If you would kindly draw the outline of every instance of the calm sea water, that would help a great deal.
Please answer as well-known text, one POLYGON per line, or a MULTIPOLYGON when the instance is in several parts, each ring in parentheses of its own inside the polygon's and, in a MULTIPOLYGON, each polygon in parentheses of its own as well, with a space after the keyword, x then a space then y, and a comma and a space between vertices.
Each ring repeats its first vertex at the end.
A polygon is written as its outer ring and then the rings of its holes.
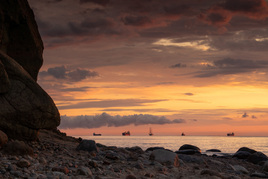
POLYGON ((215 136, 74 136, 79 137, 86 139, 94 140, 99 143, 109 146, 125 147, 129 147, 138 146, 145 150, 150 147, 163 147, 169 149, 173 151, 177 151, 180 147, 185 144, 189 144, 194 145, 200 148, 202 152, 204 152, 209 149, 218 149, 222 151, 222 153, 235 153, 238 149, 242 147, 246 147, 262 152, 268 156, 268 137, 239 137, 233 136, 235 137, 215 136))

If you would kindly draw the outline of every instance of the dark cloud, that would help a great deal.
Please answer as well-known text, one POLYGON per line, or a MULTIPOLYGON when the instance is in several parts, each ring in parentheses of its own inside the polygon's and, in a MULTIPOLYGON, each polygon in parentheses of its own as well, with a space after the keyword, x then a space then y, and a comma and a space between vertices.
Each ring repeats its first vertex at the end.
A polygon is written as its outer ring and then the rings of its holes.
POLYGON ((228 24, 234 16, 241 16, 241 15, 245 16, 249 18, 258 19, 262 19, 262 20, 268 17, 268 9, 267 2, 264 0, 227 0, 222 3, 215 4, 215 5, 211 7, 207 10, 199 15, 199 18, 205 22, 212 25, 221 26, 228 24))
POLYGON ((191 96, 195 95, 192 93, 184 93, 184 95, 191 96))
POLYGON ((219 75, 225 75, 242 73, 256 71, 256 70, 268 68, 268 61, 246 60, 239 59, 225 58, 226 59, 217 60, 213 61, 213 64, 211 65, 207 65, 203 71, 199 72, 196 72, 199 74, 194 76, 196 77, 201 77, 199 78, 209 77, 213 77, 219 75))
POLYGON ((268 9, 267 2, 264 0, 227 0, 223 5, 222 3, 222 7, 229 11, 237 13, 241 13, 253 18, 261 19, 267 17, 268 17, 268 9))
POLYGON ((84 115, 86 116, 76 116, 72 117, 66 116, 61 116, 61 123, 59 127, 59 128, 63 129, 72 128, 97 128, 106 126, 111 127, 117 127, 129 125, 133 125, 138 126, 138 125, 157 124, 173 124, 184 123, 185 121, 186 120, 180 119, 170 120, 163 116, 157 116, 145 114, 139 114, 123 116, 118 115, 116 116, 112 116, 106 113, 102 113, 101 115, 90 116, 84 115))
POLYGON ((245 112, 242 116, 242 118, 246 118, 250 116, 245 112))
POLYGON ((147 25, 151 23, 151 21, 148 17, 144 16, 133 16, 128 15, 128 16, 122 18, 122 23, 123 21, 124 25, 137 26, 143 26, 147 25))
POLYGON ((210 9, 204 13, 202 13, 199 15, 199 19, 207 23, 208 24, 212 25, 221 26, 226 24, 230 21, 232 17, 230 13, 227 11, 220 8, 214 8, 210 9))
POLYGON ((178 64, 171 65, 170 68, 180 68, 187 67, 187 65, 186 64, 176 63, 178 64))
POLYGON ((70 109, 89 108, 104 108, 117 107, 121 107, 140 106, 144 106, 148 103, 155 103, 163 101, 167 101, 165 100, 156 100, 138 99, 119 99, 115 100, 102 100, 96 101, 82 102, 75 104, 60 106, 57 107, 60 109, 70 109))
POLYGON ((93 3, 98 4, 103 6, 107 6, 105 5, 109 4, 110 0, 80 0, 81 5, 82 4, 87 3, 93 3))
POLYGON ((57 79, 65 79, 70 81, 74 81, 74 82, 83 80, 89 77, 96 77, 100 75, 97 72, 83 69, 79 69, 79 68, 72 70, 67 69, 65 66, 61 66, 59 67, 50 68, 46 71, 42 71, 38 74, 42 77, 47 76, 52 76, 57 79))

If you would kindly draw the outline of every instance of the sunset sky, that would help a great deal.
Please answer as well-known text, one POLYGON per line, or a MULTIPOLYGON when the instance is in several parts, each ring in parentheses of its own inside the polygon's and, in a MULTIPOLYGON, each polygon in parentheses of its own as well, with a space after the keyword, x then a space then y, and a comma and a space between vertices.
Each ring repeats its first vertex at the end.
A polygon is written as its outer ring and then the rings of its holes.
POLYGON ((148 135, 149 127, 153 129, 154 135, 180 135, 183 131, 187 135, 225 135, 229 132, 234 132, 239 136, 268 136, 268 2, 264 0, 39 0, 28 0, 34 12, 45 47, 44 54, 44 63, 39 73, 38 82, 54 100, 61 114, 62 118, 60 129, 70 135, 90 135, 94 132, 106 135, 119 135, 126 130, 130 130, 133 135, 148 135))

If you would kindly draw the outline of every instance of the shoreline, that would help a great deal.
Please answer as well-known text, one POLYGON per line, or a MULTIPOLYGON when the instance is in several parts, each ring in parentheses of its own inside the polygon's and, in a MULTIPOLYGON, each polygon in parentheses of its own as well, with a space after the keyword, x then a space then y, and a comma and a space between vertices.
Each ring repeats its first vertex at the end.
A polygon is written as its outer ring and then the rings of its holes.
POLYGON ((268 177, 268 166, 267 157, 260 152, 247 149, 240 151, 240 154, 235 157, 231 155, 221 156, 214 155, 210 156, 198 153, 198 148, 190 148, 187 146, 179 152, 174 152, 167 149, 163 149, 164 146, 154 147, 145 151, 137 146, 123 148, 114 146, 106 146, 91 140, 83 140, 68 136, 62 133, 45 130, 41 130, 39 136, 39 141, 33 142, 22 142, 10 140, 2 149, 0 153, 1 157, 0 168, 0 178, 28 178, 32 179, 47 178, 81 178, 104 179, 120 178, 125 179, 132 179, 139 178, 144 179, 148 178, 185 179, 209 178, 216 179, 220 178, 225 179, 240 179, 268 177), (17 148, 13 151, 6 146, 17 148), (82 143, 86 143, 85 148, 81 147, 82 143), (19 150, 20 154, 14 155, 19 150), (267 158, 260 158, 265 156, 267 158))

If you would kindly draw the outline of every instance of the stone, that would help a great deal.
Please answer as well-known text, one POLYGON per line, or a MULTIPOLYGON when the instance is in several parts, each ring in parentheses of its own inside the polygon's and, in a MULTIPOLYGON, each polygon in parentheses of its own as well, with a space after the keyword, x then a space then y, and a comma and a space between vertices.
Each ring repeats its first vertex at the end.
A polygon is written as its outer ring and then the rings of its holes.
POLYGON ((267 161, 268 159, 266 155, 261 152, 256 152, 252 154, 247 158, 247 161, 252 163, 257 164, 263 161, 267 161))
POLYGON ((8 141, 8 137, 4 132, 0 130, 0 147, 1 147, 7 143, 8 141))
POLYGON ((92 174, 91 170, 87 167, 81 167, 77 169, 77 174, 79 175, 92 176, 92 174))
POLYGON ((16 141, 12 141, 8 142, 5 146, 4 144, 3 150, 3 154, 4 153, 11 155, 33 155, 33 149, 26 144, 22 141, 20 141, 14 140, 16 141))
POLYGON ((163 164, 166 164, 176 166, 176 167, 179 166, 179 159, 177 154, 173 152, 166 150, 162 149, 159 149, 155 150, 151 153, 150 158, 151 160, 159 162, 163 164))
POLYGON ((0 51, 0 59, 4 66, 9 78, 11 86, 7 93, 0 94, 0 129, 7 134, 9 138, 23 140, 36 140, 38 136, 38 129, 53 129, 57 127, 60 123, 60 116, 58 110, 55 105, 53 101, 49 96, 31 77, 16 61, 0 51))
POLYGON ((268 175, 263 173, 255 172, 251 174, 250 177, 264 178, 268 178, 268 175))
POLYGON ((206 150, 206 152, 221 152, 221 150, 217 149, 208 149, 210 150, 206 150))
POLYGON ((126 150, 137 153, 142 154, 145 152, 139 147, 137 146, 133 147, 129 147, 131 148, 127 147, 125 148, 126 150))
POLYGON ((61 172, 65 174, 68 174, 69 173, 69 169, 67 167, 61 166, 63 167, 54 167, 53 166, 52 171, 56 171, 61 172))
POLYGON ((252 154, 256 152, 258 152, 254 150, 247 147, 241 147, 237 152, 241 151, 245 151, 251 153, 252 154))
POLYGON ((28 167, 29 167, 31 163, 27 160, 26 159, 22 159, 18 161, 16 165, 21 168, 28 167))
POLYGON ((234 171, 245 174, 249 174, 249 171, 242 166, 238 165, 230 165, 234 171))
POLYGON ((82 142, 77 146, 76 150, 81 150, 90 152, 94 151, 98 152, 98 149, 94 140, 82 140, 82 142))
POLYGON ((184 145, 180 147, 178 151, 176 151, 176 153, 185 154, 200 154, 201 152, 200 148, 197 147, 193 145, 188 144, 184 144, 184 145))
POLYGON ((179 150, 174 153, 181 154, 191 155, 196 154, 198 153, 198 154, 200 153, 196 150, 192 149, 187 149, 183 150, 179 150))
POLYGON ((246 159, 252 154, 250 152, 246 151, 238 151, 231 157, 234 157, 240 159, 246 159))
POLYGON ((43 43, 40 35, 38 29, 33 12, 28 4, 27 0, 11 0, 7 1, 1 1, 0 4, 0 50, 2 51, 15 60, 29 73, 32 78, 36 81, 39 70, 43 63, 43 56, 42 58, 43 51, 43 43))
POLYGON ((150 147, 146 149, 145 152, 147 152, 159 149, 164 149, 164 147, 150 147))

